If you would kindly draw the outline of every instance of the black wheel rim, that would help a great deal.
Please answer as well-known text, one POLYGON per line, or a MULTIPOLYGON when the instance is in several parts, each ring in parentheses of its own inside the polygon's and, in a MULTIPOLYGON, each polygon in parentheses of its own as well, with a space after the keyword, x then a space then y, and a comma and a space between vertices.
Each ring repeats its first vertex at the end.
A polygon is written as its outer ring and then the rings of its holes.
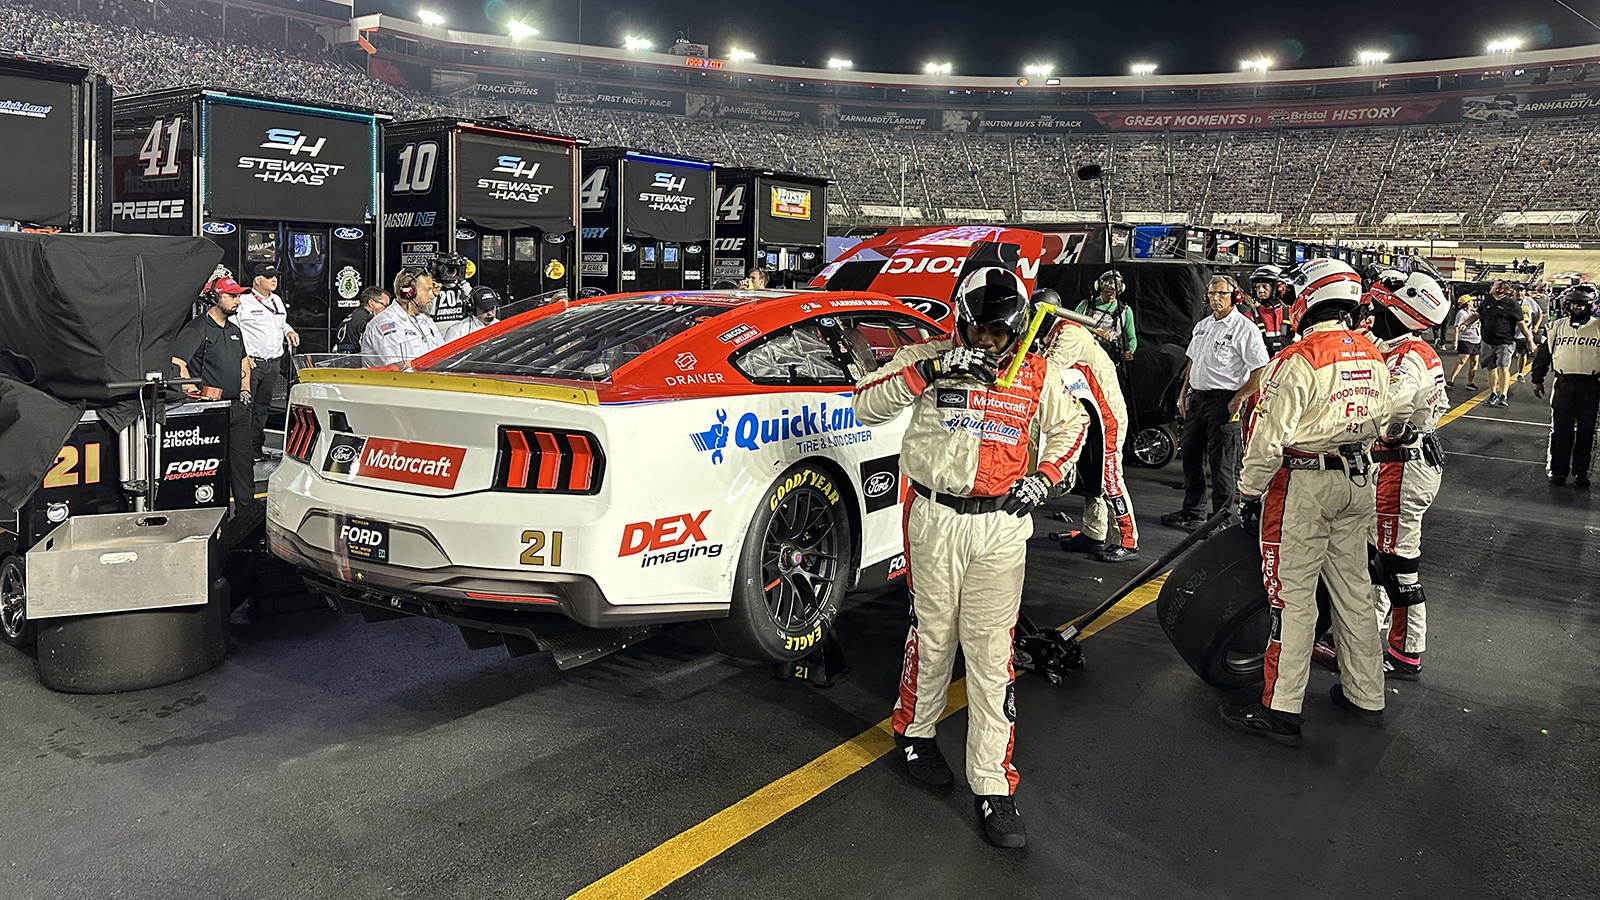
POLYGON ((762 574, 768 612, 778 628, 791 634, 803 633, 816 625, 829 605, 838 580, 840 532, 829 499, 814 487, 803 486, 787 492, 767 525, 762 553, 762 574))
POLYGON ((0 628, 8 638, 15 640, 20 637, 27 624, 26 613, 26 594, 25 583, 22 571, 13 562, 7 561, 0 569, 0 628))
POLYGON ((1170 439, 1165 429, 1155 428, 1141 430, 1135 437, 1133 449, 1135 457, 1143 464, 1154 467, 1158 466, 1170 457, 1171 447, 1170 439))
POLYGON ((1263 669, 1267 646, 1270 639, 1271 621, 1270 609, 1263 609, 1245 621, 1230 637, 1223 650, 1222 664, 1228 672, 1238 675, 1251 675, 1260 673, 1263 669))

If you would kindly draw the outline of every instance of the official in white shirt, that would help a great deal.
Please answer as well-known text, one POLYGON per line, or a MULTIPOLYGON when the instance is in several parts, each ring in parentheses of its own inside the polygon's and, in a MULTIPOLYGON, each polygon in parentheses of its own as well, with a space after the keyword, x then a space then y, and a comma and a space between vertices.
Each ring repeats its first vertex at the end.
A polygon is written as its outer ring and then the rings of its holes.
POLYGON ((444 335, 444 342, 449 343, 483 328, 497 321, 496 313, 501 301, 500 295, 490 287, 481 285, 471 289, 468 299, 471 314, 448 327, 444 335))
POLYGON ((394 300, 387 309, 373 317, 363 333, 361 340, 361 350, 370 365, 396 365, 407 366, 415 359, 441 346, 444 342, 431 315, 440 290, 433 278, 420 269, 406 268, 397 275, 394 282, 394 300))
POLYGON ((1195 325, 1187 351, 1188 358, 1178 410, 1185 417, 1181 451, 1185 482, 1184 508, 1161 517, 1165 525, 1194 528, 1208 518, 1201 511, 1210 472, 1211 513, 1236 509, 1238 501, 1238 476, 1243 447, 1240 413, 1247 399, 1260 388, 1261 378, 1269 359, 1260 329, 1235 307, 1242 294, 1234 280, 1227 276, 1214 276, 1208 285, 1207 302, 1212 314, 1195 325))
POLYGON ((251 265, 252 289, 243 296, 235 322, 243 334, 246 352, 254 361, 251 382, 251 428, 253 455, 257 461, 264 459, 264 428, 281 373, 285 342, 297 348, 300 338, 287 321, 287 306, 276 292, 279 282, 279 271, 272 262, 258 262, 251 265))

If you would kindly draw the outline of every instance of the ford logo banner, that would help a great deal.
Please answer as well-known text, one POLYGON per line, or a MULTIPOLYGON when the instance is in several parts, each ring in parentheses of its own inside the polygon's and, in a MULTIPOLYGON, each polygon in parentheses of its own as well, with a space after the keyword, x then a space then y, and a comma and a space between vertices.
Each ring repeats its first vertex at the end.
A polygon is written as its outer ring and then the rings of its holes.
POLYGON ((333 235, 337 238, 345 240, 357 240, 364 237, 364 233, 361 229, 350 227, 341 227, 333 230, 333 235))
POLYGON ((202 230, 206 235, 221 236, 231 234, 235 232, 237 228, 234 224, 223 222, 207 222, 202 226, 202 230))
POLYGON ((546 234, 544 239, 547 243, 554 244, 559 244, 565 242, 567 238, 566 234, 553 233, 551 234, 546 234))
POLYGON ((476 232, 469 229, 457 229, 455 236, 457 240, 469 241, 475 239, 477 235, 476 232))

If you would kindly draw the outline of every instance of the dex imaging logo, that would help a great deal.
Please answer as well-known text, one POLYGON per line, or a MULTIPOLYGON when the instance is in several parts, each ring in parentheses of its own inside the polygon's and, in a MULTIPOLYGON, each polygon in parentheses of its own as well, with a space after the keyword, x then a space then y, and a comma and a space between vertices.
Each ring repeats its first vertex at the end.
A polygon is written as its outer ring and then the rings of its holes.
POLYGON ((540 162, 529 162, 520 157, 507 155, 498 157, 497 164, 493 171, 506 174, 513 178, 533 179, 541 166, 540 162))
POLYGON ((673 192, 682 192, 686 186, 686 178, 673 175, 667 172, 656 172, 653 181, 655 188, 673 192))
POLYGON ((309 143, 310 138, 300 131, 292 129, 270 129, 266 131, 267 141, 259 145, 262 149, 272 149, 284 151, 298 157, 302 152, 312 158, 316 158, 325 146, 327 138, 323 137, 317 138, 314 144, 309 143))

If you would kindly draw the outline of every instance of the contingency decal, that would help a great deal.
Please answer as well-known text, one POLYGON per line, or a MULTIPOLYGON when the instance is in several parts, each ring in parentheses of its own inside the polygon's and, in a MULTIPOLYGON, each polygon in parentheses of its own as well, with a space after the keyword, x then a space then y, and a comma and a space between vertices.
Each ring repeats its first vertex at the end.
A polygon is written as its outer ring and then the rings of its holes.
POLYGON ((711 510, 670 516, 650 521, 631 523, 624 526, 618 557, 623 558, 641 554, 640 568, 646 568, 654 565, 682 563, 695 558, 717 558, 722 554, 723 544, 709 540, 703 528, 711 510))
POLYGON ((867 512, 873 512, 898 506, 900 474, 898 461, 900 456, 896 455, 864 461, 860 465, 862 489, 867 512))

